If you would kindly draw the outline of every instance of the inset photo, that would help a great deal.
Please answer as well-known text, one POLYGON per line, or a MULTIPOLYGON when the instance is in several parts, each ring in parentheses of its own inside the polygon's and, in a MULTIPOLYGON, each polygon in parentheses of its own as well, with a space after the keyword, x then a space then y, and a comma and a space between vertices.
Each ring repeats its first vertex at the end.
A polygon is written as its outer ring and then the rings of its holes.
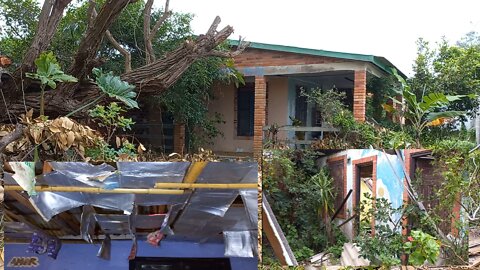
POLYGON ((471 171, 474 165, 471 154, 449 153, 439 150, 409 149, 401 150, 350 149, 346 150, 265 150, 263 168, 263 263, 267 269, 288 265, 292 266, 299 265, 308 269, 339 268, 349 266, 363 266, 388 267, 404 265, 413 266, 446 266, 459 265, 463 267, 469 264, 468 240, 469 221, 473 219, 470 205, 475 202, 464 188, 474 187, 471 171))
POLYGON ((258 165, 252 162, 199 162, 124 162, 93 164, 82 162, 10 162, 5 164, 5 200, 4 204, 5 256, 5 269, 31 268, 38 269, 176 269, 223 269, 227 270, 244 269, 257 269, 258 259, 258 165))

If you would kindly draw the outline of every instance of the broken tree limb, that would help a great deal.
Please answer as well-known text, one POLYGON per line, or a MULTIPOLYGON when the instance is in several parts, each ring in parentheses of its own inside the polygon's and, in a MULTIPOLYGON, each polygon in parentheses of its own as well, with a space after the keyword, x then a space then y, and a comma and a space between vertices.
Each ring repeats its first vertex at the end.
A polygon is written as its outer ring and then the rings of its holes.
POLYGON ((3 137, 0 141, 0 153, 3 153, 6 147, 11 143, 17 140, 23 136, 23 132, 25 128, 26 127, 22 124, 18 123, 15 128, 15 130, 11 133, 3 137))
MULTIPOLYGON (((136 86, 136 90, 139 95, 148 94, 159 95, 171 87, 196 60, 209 56, 210 52, 227 39, 233 31, 232 26, 227 26, 217 32, 216 28, 220 22, 220 18, 216 17, 206 34, 185 41, 181 46, 165 55, 161 58, 150 64, 135 69, 122 75, 121 79, 136 86)), ((45 114, 51 117, 62 116, 91 101, 100 95, 100 91, 96 85, 90 81, 82 80, 78 83, 60 84, 56 91, 45 91, 45 114)), ((80 67, 73 64, 71 69, 68 73, 80 79, 85 77, 92 67, 92 63, 98 64, 94 58, 95 54, 91 51, 98 47, 82 42, 75 58, 80 67)), ((116 2, 111 0, 106 4, 111 5, 106 12, 105 4, 92 25, 92 30, 87 30, 88 37, 101 39, 107 29, 106 25, 101 23, 120 12, 120 2, 126 5, 129 1, 124 0, 116 2), (96 25, 98 24, 105 29, 103 33, 96 25), (116 3, 108 4, 112 1, 116 3)), ((28 91, 24 99, 19 96, 6 97, 9 111, 14 115, 18 116, 25 112, 25 107, 38 111, 40 92, 28 91)), ((5 123, 8 119, 5 106, 0 104, 0 121, 5 123)), ((76 117, 85 117, 85 112, 77 113, 76 117)), ((99 43, 98 39, 95 43, 99 43)))

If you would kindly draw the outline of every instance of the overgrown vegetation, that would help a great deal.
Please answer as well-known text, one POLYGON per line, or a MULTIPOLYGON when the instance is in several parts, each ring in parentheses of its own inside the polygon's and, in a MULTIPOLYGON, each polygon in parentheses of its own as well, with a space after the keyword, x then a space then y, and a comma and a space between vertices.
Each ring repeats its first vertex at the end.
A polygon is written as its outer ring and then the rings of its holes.
MULTIPOLYGON (((263 189, 282 228, 298 261, 304 260, 319 252, 327 249, 338 258, 346 238, 339 229, 329 223, 333 212, 333 202, 335 194, 332 184, 332 179, 326 170, 319 171, 315 163, 317 156, 314 151, 285 151, 277 150, 272 153, 271 158, 264 162, 263 189)), ((274 260, 268 254, 268 249, 264 249, 265 263, 274 260)))

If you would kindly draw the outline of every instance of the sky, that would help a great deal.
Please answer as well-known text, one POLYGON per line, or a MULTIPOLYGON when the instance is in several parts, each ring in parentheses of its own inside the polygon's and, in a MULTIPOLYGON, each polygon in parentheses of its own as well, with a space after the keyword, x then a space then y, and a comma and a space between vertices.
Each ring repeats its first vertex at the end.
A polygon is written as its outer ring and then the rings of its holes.
MULTIPOLYGON (((433 45, 444 37, 453 44, 470 31, 480 32, 480 0, 433 1, 427 0, 409 0, 397 1, 375 0, 334 0, 330 1, 300 0, 291 1, 277 0, 244 0, 240 1, 224 0, 170 0, 170 9, 177 12, 194 13, 192 25, 195 34, 204 34, 216 16, 220 16, 222 20, 220 27, 227 25, 233 26, 235 31, 231 38, 236 40, 240 35, 248 41, 344 52, 376 55, 385 57, 407 75, 412 75, 412 65, 417 53, 416 40, 421 37, 428 41, 433 45)), ((163 1, 157 0, 155 4, 158 8, 164 5, 163 1)))

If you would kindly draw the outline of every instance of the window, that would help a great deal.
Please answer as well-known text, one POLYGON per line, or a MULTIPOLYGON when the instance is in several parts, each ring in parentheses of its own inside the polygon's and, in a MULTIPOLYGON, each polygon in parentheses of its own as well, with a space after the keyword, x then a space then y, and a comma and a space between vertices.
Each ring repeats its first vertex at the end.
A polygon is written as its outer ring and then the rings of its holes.
POLYGON ((236 136, 253 136, 254 126, 254 96, 255 90, 254 83, 246 83, 245 85, 237 89, 236 101, 237 117, 237 126, 236 136))

